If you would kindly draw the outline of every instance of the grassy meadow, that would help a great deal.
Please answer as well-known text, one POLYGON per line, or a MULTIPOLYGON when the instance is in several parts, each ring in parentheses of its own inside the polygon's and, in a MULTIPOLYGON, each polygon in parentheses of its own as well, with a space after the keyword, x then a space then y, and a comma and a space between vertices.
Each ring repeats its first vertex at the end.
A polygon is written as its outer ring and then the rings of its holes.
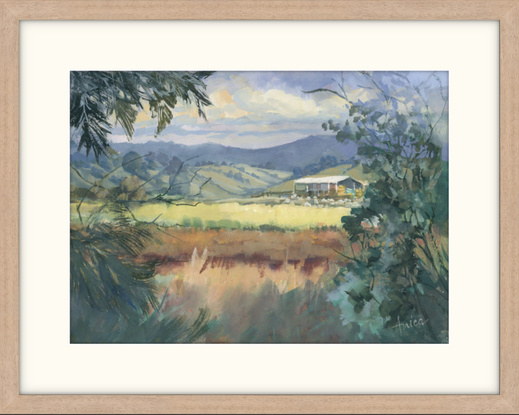
POLYGON ((297 232, 221 230, 199 230, 186 228, 158 236, 161 242, 147 247, 136 261, 158 261, 156 280, 160 288, 160 294, 167 296, 163 307, 186 315, 195 321, 201 307, 207 307, 212 314, 204 342, 329 342, 344 341, 348 338, 341 326, 338 310, 326 299, 329 291, 334 287, 333 278, 337 271, 336 255, 333 249, 340 249, 344 235, 337 231, 314 231, 310 230, 297 232), (336 314, 336 319, 328 319, 329 314, 336 314))
MULTIPOLYGON (((339 206, 326 206, 320 209, 310 207, 284 203, 275 205, 255 203, 249 204, 235 202, 227 203, 201 203, 195 206, 182 205, 178 206, 161 203, 132 204, 132 212, 138 220, 149 222, 153 221, 157 218, 156 223, 169 227, 174 226, 184 226, 198 228, 222 228, 237 229, 258 228, 262 226, 271 226, 282 229, 300 230, 326 226, 340 226, 341 217, 349 214, 351 208, 339 206)), ((81 208, 82 216, 87 217, 94 213, 97 220, 110 220, 111 214, 103 212, 99 214, 95 213, 103 203, 100 202, 83 202, 81 208)), ((71 203, 71 218, 73 223, 78 221, 77 208, 78 203, 71 203)))
MULTIPOLYGON (((168 206, 163 203, 133 207, 133 214, 141 221, 152 221, 160 214, 159 226, 147 224, 141 226, 152 234, 144 246, 131 260, 135 264, 155 264, 156 297, 161 299, 160 307, 153 314, 155 321, 150 329, 154 341, 168 338, 160 324, 180 317, 186 327, 199 324, 203 313, 204 320, 200 336, 190 341, 213 343, 251 342, 255 343, 346 342, 350 339, 340 320, 340 310, 327 300, 328 293, 335 288, 334 278, 343 259, 335 251, 344 246, 346 235, 338 225, 341 216, 349 213, 349 208, 339 207, 317 209, 303 206, 225 203, 200 204, 195 207, 183 206, 168 206)), ((95 318, 90 317, 90 329, 85 329, 84 322, 80 323, 82 334, 72 338, 77 342, 127 342, 116 334, 128 332, 127 322, 116 318, 112 322, 101 313, 95 318), (112 333, 110 338, 98 337, 100 332, 112 333)), ((99 203, 83 203, 82 214, 85 219, 99 207, 99 203)), ((74 216, 77 204, 71 204, 73 227, 80 232, 83 228, 74 216)), ((104 213, 95 219, 102 223, 113 224, 111 216, 104 213)))

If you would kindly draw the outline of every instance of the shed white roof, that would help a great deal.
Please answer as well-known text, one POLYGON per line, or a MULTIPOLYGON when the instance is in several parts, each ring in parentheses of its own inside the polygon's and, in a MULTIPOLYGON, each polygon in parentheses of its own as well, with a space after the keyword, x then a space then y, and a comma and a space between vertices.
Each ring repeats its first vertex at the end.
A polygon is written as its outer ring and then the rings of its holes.
POLYGON ((305 183, 303 184, 310 183, 336 183, 340 182, 349 178, 349 176, 329 176, 325 177, 313 177, 303 178, 295 180, 295 183, 305 183))

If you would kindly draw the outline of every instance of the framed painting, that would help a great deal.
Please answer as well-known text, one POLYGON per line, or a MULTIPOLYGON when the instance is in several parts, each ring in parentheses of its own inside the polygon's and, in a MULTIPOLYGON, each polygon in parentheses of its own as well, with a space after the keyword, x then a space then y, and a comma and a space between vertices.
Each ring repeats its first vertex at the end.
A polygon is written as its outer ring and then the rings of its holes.
POLYGON ((448 343, 448 199, 448 72, 440 71, 293 72, 289 71, 71 71, 71 343, 448 343), (387 240, 398 240, 403 242, 386 247, 387 240))
POLYGON ((512 93, 517 87, 517 2, 420 3, 330 2, 330 10, 313 3, 273 2, 269 4, 165 1, 150 5, 138 2, 43 3, 2 2, 3 98, 2 263, 3 267, 2 412, 9 412, 289 412, 430 412, 517 412, 517 358, 512 349, 517 339, 517 280, 513 237, 517 230, 514 156, 518 106, 512 93), (356 63, 304 64, 305 58, 334 52, 322 39, 354 38, 362 30, 365 47, 377 45, 385 28, 390 44, 404 38, 418 64, 384 49, 378 58, 362 57, 361 44, 350 48, 356 63), (463 28, 478 50, 458 40, 459 28, 435 20, 498 20, 463 28), (165 54, 142 41, 144 30, 153 39, 173 39, 177 45, 165 54), (202 56, 177 41, 191 31, 191 43, 219 45, 202 56), (260 26, 276 20, 301 20, 289 28, 297 41, 283 38, 281 25, 260 26), (466 180, 467 172, 480 168, 483 162, 489 172, 476 180, 466 180), (358 20, 431 20, 418 26, 410 22, 362 22, 358 20), (118 51, 99 46, 113 32, 118 51), (289 47, 292 54, 273 63, 276 39, 280 56, 289 47), (403 361, 420 361, 420 373, 403 367, 403 361), (36 20, 60 20, 55 28, 45 28, 36 20), (37 95, 49 97, 47 108, 38 107, 37 95), (304 367, 311 367, 313 381, 300 376, 304 367), (243 54, 231 58, 228 41, 243 54), (18 156, 22 166, 31 166, 18 178, 18 156), (358 357, 339 363, 340 356, 353 353, 358 357), (412 374, 420 376, 419 382, 403 381, 412 374), (82 19, 123 22, 68 22, 82 19), (461 209, 464 200, 472 200, 471 209, 461 209), (257 20, 250 31, 242 21, 257 20), (464 106, 486 114, 478 118, 464 106), (53 178, 56 193, 43 177, 53 178), (128 52, 144 52, 145 61, 128 52), (185 57, 181 65, 170 54, 185 57), (175 380, 161 372, 174 370, 175 380), (346 381, 338 371, 349 369, 346 381), (390 374, 400 368, 400 379, 390 374), (483 223, 480 211, 490 217, 483 223))

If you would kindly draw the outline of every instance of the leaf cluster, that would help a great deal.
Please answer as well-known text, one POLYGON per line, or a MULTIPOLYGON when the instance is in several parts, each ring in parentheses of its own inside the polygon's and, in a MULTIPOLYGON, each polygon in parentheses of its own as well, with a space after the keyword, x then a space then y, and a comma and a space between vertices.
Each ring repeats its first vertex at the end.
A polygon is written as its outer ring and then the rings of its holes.
POLYGON ((151 233, 142 226, 134 225, 130 226, 119 223, 105 223, 82 229, 71 229, 70 243, 71 253, 70 259, 71 269, 71 298, 81 297, 94 309, 100 311, 115 310, 127 319, 138 319, 149 314, 158 305, 154 280, 156 264, 148 262, 139 264, 132 259, 140 253, 144 246, 145 241, 151 240, 151 233))
POLYGON ((205 80, 213 73, 205 71, 192 72, 186 71, 70 71, 70 125, 74 134, 79 136, 78 149, 85 148, 87 155, 92 151, 97 159, 102 155, 108 154, 110 149, 108 138, 114 125, 113 120, 121 125, 130 140, 133 136, 135 123, 138 113, 144 109, 144 104, 148 103, 152 118, 157 120, 156 135, 160 134, 173 119, 173 110, 180 102, 197 108, 199 116, 205 118, 204 108, 211 104, 206 92, 205 80))
MULTIPOLYGON (((412 321, 419 316, 428 323, 421 329, 422 340, 436 342, 445 341, 448 321, 448 255, 441 242, 440 229, 446 230, 448 199, 448 169, 441 157, 443 137, 436 130, 439 123, 446 116, 447 99, 439 78, 437 87, 444 102, 437 113, 432 110, 431 86, 413 85, 404 73, 375 73, 364 72, 359 75, 369 93, 369 99, 353 102, 347 97, 345 84, 338 85, 349 109, 348 119, 340 123, 330 120, 322 124, 323 130, 334 132, 338 142, 352 141, 357 144, 357 162, 361 163, 364 171, 377 178, 365 189, 363 206, 351 210, 351 216, 342 217, 343 228, 347 231, 348 239, 343 256, 349 260, 341 275, 350 275, 361 287, 349 288, 339 275, 337 279, 344 301, 354 305, 346 319, 358 323, 366 305, 370 303, 370 310, 383 323, 378 329, 379 334, 396 326, 401 321, 412 321), (377 286, 383 287, 376 296, 377 286)), ((437 78, 434 73, 430 77, 433 82, 437 78)), ((401 335, 394 330, 394 336, 401 335)))

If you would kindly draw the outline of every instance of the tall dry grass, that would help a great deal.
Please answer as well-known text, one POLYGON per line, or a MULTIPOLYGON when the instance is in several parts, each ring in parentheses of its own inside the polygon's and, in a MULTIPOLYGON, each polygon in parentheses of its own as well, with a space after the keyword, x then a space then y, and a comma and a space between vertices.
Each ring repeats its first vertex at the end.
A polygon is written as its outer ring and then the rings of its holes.
POLYGON ((156 279, 166 296, 164 308, 195 317, 201 307, 206 307, 210 310, 213 321, 204 342, 333 342, 348 341, 339 316, 339 310, 327 301, 327 294, 335 287, 333 280, 337 270, 335 249, 340 249, 344 234, 339 231, 274 232, 184 229, 173 231, 169 229, 168 234, 161 234, 159 243, 146 247, 141 257, 142 261, 156 260, 160 262, 156 279))

